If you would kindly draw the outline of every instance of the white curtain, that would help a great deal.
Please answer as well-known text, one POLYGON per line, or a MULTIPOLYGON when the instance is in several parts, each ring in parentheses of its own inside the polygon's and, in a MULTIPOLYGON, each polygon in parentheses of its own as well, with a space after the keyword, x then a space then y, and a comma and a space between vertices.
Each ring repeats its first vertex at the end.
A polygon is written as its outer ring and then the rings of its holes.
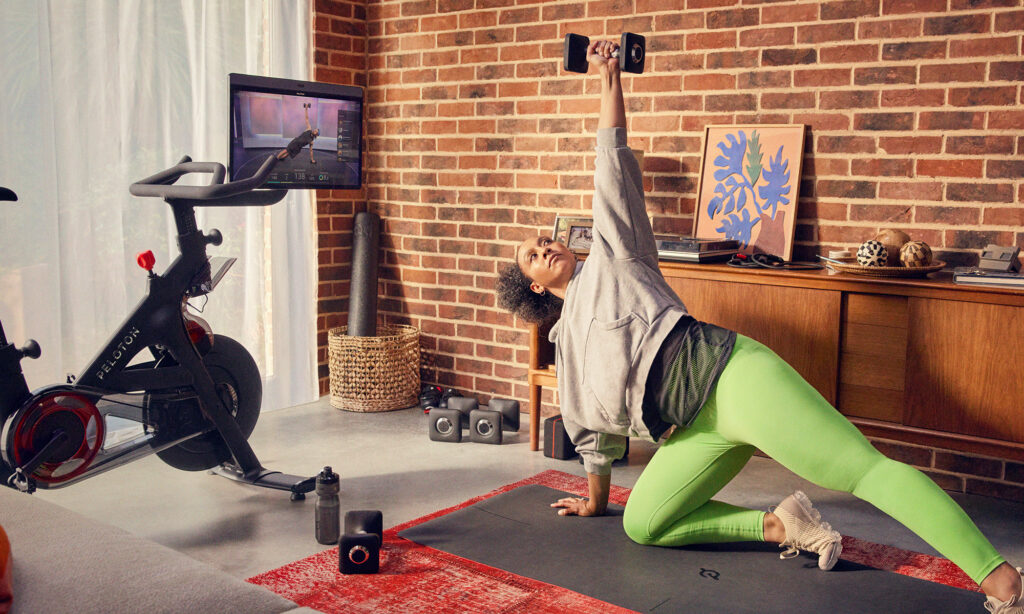
MULTIPOLYGON (((149 249, 157 256, 156 272, 162 271, 178 252, 169 208, 159 199, 130 197, 128 184, 173 165, 186 153, 196 160, 226 163, 228 155, 228 74, 233 72, 307 80, 310 73, 310 0, 0 0, 0 184, 18 193, 18 203, 0 202, 0 316, 10 341, 38 340, 43 350, 42 359, 22 361, 31 388, 64 380, 66 373, 80 373, 141 298, 146 290, 146 273, 135 264, 136 254, 149 249)), ((264 410, 310 401, 317 397, 315 288, 316 282, 315 229, 309 191, 291 191, 284 201, 270 207, 197 209, 200 229, 220 228, 225 242, 208 250, 211 256, 234 256, 240 259, 213 294, 193 301, 216 332, 238 339, 254 356, 265 378, 264 410)))

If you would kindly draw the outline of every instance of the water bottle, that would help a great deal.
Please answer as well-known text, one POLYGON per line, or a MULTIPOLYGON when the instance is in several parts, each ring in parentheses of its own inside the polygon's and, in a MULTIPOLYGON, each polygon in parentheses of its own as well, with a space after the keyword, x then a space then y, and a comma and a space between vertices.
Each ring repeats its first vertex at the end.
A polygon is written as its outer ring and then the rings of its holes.
POLYGON ((329 545, 334 545, 338 543, 340 536, 340 522, 339 475, 333 472, 331 466, 327 466, 317 475, 315 491, 317 496, 315 504, 315 532, 317 541, 322 544, 329 545))

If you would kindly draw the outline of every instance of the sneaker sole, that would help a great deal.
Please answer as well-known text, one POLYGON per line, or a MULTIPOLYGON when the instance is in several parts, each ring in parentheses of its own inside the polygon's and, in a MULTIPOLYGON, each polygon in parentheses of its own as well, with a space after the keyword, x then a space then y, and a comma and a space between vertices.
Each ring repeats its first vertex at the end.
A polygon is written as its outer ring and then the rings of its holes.
MULTIPOLYGON (((840 541, 836 542, 835 547, 829 552, 827 557, 820 554, 819 557, 818 565, 821 570, 828 571, 832 569, 837 562, 842 551, 842 543, 840 537, 840 541)), ((813 520, 813 516, 811 512, 813 506, 806 494, 801 491, 794 492, 794 499, 801 511, 807 519, 813 520)))

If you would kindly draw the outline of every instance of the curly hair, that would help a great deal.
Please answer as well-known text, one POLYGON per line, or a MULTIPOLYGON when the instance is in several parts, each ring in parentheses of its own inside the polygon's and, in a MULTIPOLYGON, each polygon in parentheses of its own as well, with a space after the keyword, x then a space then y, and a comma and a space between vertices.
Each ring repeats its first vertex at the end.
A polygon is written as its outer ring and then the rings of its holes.
POLYGON ((496 285, 496 292, 499 306, 530 322, 541 324, 556 318, 560 315, 563 301, 549 292, 539 294, 530 289, 531 280, 524 274, 516 262, 512 262, 501 269, 496 285))

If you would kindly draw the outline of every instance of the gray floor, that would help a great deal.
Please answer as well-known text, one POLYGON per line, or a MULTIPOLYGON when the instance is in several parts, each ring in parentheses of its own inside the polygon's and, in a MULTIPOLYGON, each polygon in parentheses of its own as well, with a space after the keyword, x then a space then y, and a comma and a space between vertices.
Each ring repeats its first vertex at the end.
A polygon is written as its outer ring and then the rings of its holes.
MULTIPOLYGON (((549 468, 583 475, 579 463, 548 459, 539 452, 530 452, 525 424, 522 432, 508 435, 502 447, 470 443, 448 444, 428 440, 425 415, 417 408, 366 415, 335 410, 325 398, 315 403, 263 414, 250 441, 265 467, 289 473, 312 475, 329 464, 341 475, 342 509, 381 509, 386 528, 452 505, 549 468)), ((244 579, 326 549, 314 539, 313 496, 302 502, 290 502, 287 493, 241 485, 213 475, 177 471, 152 456, 81 483, 53 491, 40 491, 37 496, 165 545, 244 579)), ((805 490, 826 519, 846 535, 934 554, 920 539, 867 504, 845 494, 826 491, 804 481, 769 459, 756 457, 717 498, 731 503, 765 509, 797 488, 805 490)), ((1018 566, 1024 563, 1024 505, 976 496, 955 497, 1002 553, 1018 566)), ((615 468, 612 483, 632 487, 656 447, 633 438, 628 466, 615 468)))

